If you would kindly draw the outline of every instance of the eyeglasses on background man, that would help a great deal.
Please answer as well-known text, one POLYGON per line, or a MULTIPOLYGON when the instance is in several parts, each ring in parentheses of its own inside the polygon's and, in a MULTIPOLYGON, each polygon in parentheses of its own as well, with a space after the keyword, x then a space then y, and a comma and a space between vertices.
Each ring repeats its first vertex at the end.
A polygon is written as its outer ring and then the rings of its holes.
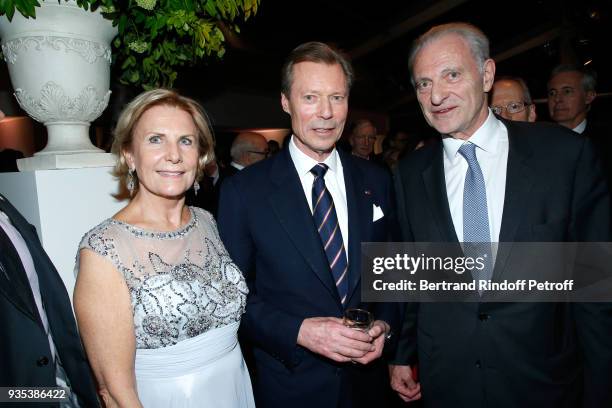
POLYGON ((501 116, 505 110, 509 114, 514 114, 519 113, 524 111, 526 107, 530 106, 531 104, 524 102, 510 102, 505 106, 491 105, 491 109, 496 115, 501 116))

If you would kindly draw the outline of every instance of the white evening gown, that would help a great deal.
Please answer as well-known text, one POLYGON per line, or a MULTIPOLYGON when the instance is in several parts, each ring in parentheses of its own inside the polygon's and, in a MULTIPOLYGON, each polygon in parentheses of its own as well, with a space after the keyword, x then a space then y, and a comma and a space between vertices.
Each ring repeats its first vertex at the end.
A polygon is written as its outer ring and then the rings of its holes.
POLYGON ((244 311, 248 289, 240 271, 231 260, 219 237, 215 222, 210 214, 198 208, 190 207, 191 221, 177 232, 155 232, 141 229, 114 219, 108 219, 87 233, 78 248, 87 248, 108 259, 123 276, 130 291, 137 345, 135 367, 138 395, 145 408, 176 408, 183 407, 244 408, 255 407, 250 380, 237 339, 237 332, 241 316, 244 311))

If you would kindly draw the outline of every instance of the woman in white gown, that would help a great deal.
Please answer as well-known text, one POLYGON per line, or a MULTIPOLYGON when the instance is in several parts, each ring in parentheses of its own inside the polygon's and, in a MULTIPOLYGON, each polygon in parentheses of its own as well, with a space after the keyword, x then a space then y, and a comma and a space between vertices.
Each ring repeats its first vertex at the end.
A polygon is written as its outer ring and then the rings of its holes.
POLYGON ((100 395, 107 406, 158 408, 181 407, 254 407, 251 384, 237 340, 237 332, 248 289, 241 273, 232 262, 220 240, 213 217, 202 209, 184 206, 185 192, 192 186, 197 189, 197 180, 204 166, 213 157, 213 142, 209 125, 201 108, 196 102, 173 91, 159 89, 143 93, 128 105, 118 120, 113 150, 119 157, 115 172, 132 197, 127 206, 86 234, 79 247, 74 303, 76 315, 84 345, 99 386, 100 395))

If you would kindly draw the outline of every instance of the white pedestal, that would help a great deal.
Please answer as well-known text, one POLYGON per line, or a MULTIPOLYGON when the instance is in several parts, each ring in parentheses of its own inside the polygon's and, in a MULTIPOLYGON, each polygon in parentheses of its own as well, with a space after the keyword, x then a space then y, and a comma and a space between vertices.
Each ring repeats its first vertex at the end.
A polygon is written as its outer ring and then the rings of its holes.
POLYGON ((38 153, 31 157, 21 159, 17 160, 17 166, 21 172, 28 171, 63 169, 71 169, 95 167, 113 167, 117 159, 113 154, 100 152, 101 153, 86 153, 64 154, 42 154, 38 153))
POLYGON ((112 195, 118 191, 118 182, 111 174, 112 166, 92 168, 30 171, 17 173, 0 173, 0 193, 7 197, 28 221, 35 226, 44 248, 62 277, 71 298, 75 282, 74 269, 78 244, 85 233, 105 219, 110 217, 127 204, 123 201, 117 201, 112 195))

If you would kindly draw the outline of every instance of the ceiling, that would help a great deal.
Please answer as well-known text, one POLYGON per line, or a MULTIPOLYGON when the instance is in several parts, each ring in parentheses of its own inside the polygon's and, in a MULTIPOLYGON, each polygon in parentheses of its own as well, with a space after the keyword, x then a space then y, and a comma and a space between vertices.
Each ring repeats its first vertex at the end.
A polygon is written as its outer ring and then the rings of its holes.
POLYGON ((545 98, 545 84, 550 69, 560 62, 574 60, 581 63, 591 60, 590 66, 600 73, 598 92, 612 92, 612 78, 600 75, 612 71, 612 64, 609 56, 612 37, 612 1, 501 0, 495 1, 473 0, 408 0, 400 1, 312 0, 306 1, 262 0, 258 14, 242 25, 241 34, 228 39, 228 51, 222 61, 186 70, 177 83, 177 88, 188 88, 190 93, 207 97, 229 90, 278 97, 280 68, 285 57, 295 46, 307 41, 317 40, 334 44, 351 56, 357 75, 350 102, 351 108, 388 115, 392 128, 423 121, 409 81, 406 59, 412 41, 432 25, 452 21, 466 21, 480 27, 491 39, 491 55, 497 61, 497 74, 521 76, 526 79, 534 98, 545 98))
MULTIPOLYGON (((257 127, 273 125, 286 128, 289 119, 280 109, 279 97, 280 69, 284 59, 292 49, 303 42, 315 40, 333 44, 351 55, 356 72, 356 80, 350 96, 351 111, 365 112, 376 118, 384 118, 387 127, 423 131, 428 128, 423 119, 410 84, 407 66, 407 55, 413 40, 433 25, 453 21, 466 21, 480 27, 491 39, 491 55, 497 61, 497 74, 522 76, 527 82, 534 98, 545 99, 547 74, 558 62, 574 60, 581 63, 591 60, 590 66, 599 73, 598 99, 593 113, 600 111, 604 117, 612 106, 612 81, 612 63, 610 56, 612 36, 612 0, 497 0, 378 0, 374 1, 348 0, 261 0, 259 13, 241 25, 241 34, 227 38, 228 46, 224 60, 182 70, 175 85, 180 90, 203 101, 206 108, 212 106, 213 119, 221 117, 222 128, 257 127), (234 103, 236 96, 247 95, 244 105, 234 103), (242 122, 230 123, 237 117, 244 117, 242 122), (267 112, 272 120, 263 118, 267 112), (250 106, 258 109, 248 112, 250 106)), ((128 90, 114 86, 110 106, 97 122, 109 128, 123 106, 138 90, 128 90)), ((0 73, 0 89, 12 93, 5 65, 0 73)), ((539 118, 546 120, 546 108, 538 107, 539 118)))

